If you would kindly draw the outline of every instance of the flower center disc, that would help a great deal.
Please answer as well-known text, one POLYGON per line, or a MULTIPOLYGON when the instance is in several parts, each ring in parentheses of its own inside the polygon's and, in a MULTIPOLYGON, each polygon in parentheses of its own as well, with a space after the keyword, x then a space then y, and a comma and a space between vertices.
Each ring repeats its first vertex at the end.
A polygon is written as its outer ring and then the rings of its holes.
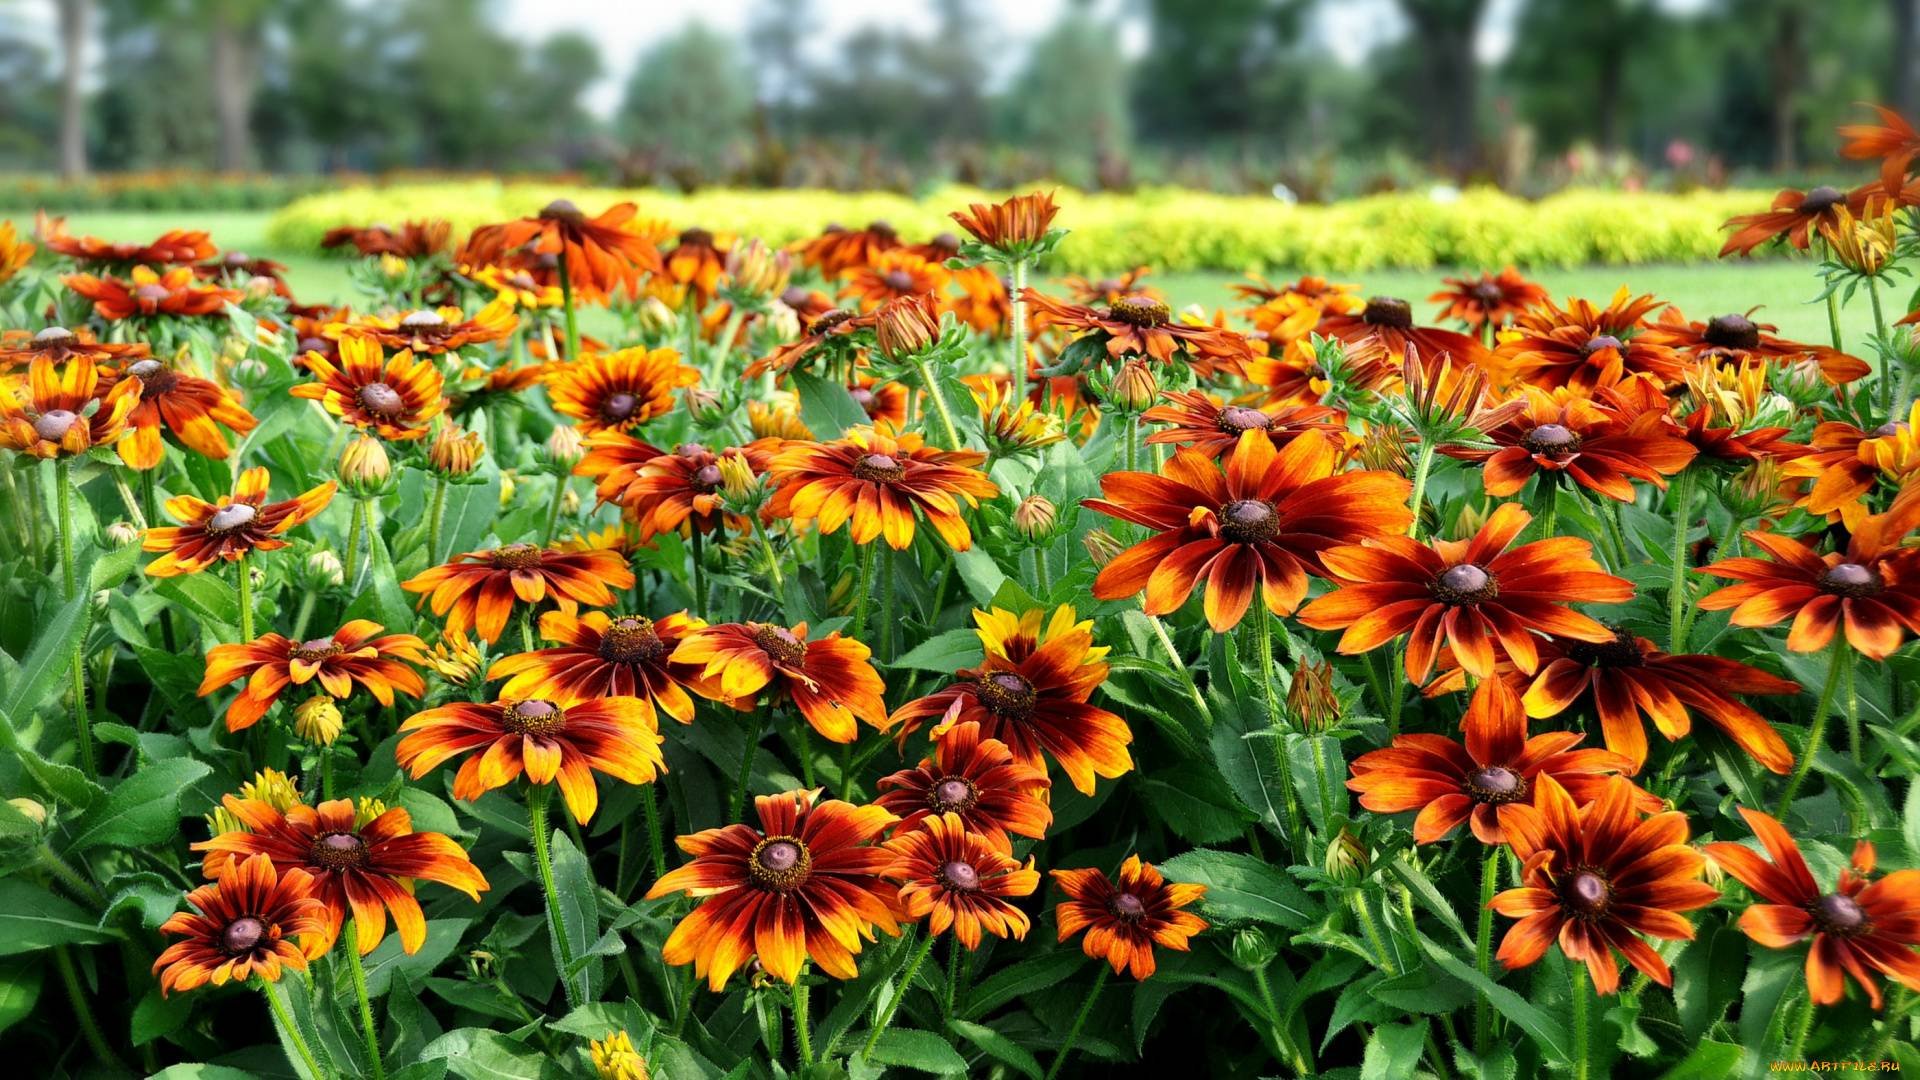
POLYGON ((167 300, 171 294, 169 289, 162 285, 155 283, 140 285, 133 292, 134 298, 145 303, 158 304, 167 300))
POLYGON ((961 860, 948 861, 942 868, 941 873, 942 882, 949 888, 956 891, 969 892, 977 890, 980 884, 980 878, 977 869, 969 863, 961 860))
POLYGON ((1528 786, 1524 778, 1517 772, 1504 766, 1489 766, 1472 771, 1467 778, 1467 785, 1471 794, 1478 803, 1497 805, 1519 801, 1527 796, 1528 786))
POLYGON ((400 326, 410 329, 441 328, 447 325, 446 320, 436 311, 423 309, 409 313, 400 321, 400 326))
POLYGON ((1824 895, 1809 907, 1809 911, 1822 931, 1843 936, 1855 935, 1866 928, 1868 921, 1865 911, 1854 898, 1840 893, 1824 895))
POLYGON ((708 464, 697 469, 692 476, 691 483, 699 491, 703 493, 710 493, 717 490, 721 485, 724 478, 722 472, 716 464, 708 464))
POLYGON ((335 870, 364 866, 368 860, 366 845, 360 837, 351 833, 330 833, 317 838, 313 843, 310 852, 310 861, 315 865, 335 870))
POLYGON ((894 292, 905 293, 913 288, 914 280, 911 274, 904 270, 896 269, 887 272, 882 279, 885 285, 894 292))
POLYGON ((1614 639, 1609 642, 1597 643, 1576 641, 1567 643, 1566 647, 1569 658, 1586 665, 1615 668, 1643 666, 1644 658, 1639 642, 1629 630, 1616 628, 1614 639))
POLYGON ((1146 915, 1146 904, 1136 895, 1129 892, 1118 892, 1109 900, 1109 909, 1114 916, 1126 922, 1137 922, 1146 915))
POLYGON ((227 505, 216 510, 208 520, 207 528, 214 533, 227 533, 251 524, 257 516, 257 509, 251 504, 242 502, 227 505))
POLYGON ((1491 281, 1481 281, 1472 286, 1470 292, 1471 296, 1485 307, 1491 308, 1500 304, 1505 300, 1505 292, 1500 285, 1491 281))
POLYGON ((603 405, 602 412, 611 420, 624 421, 632 417, 638 406, 639 400, 635 394, 625 391, 618 391, 608 396, 603 405))
POLYGON ((753 640, 762 650, 782 665, 795 666, 804 661, 807 652, 806 644, 786 628, 771 624, 758 624, 753 631, 753 640))
POLYGON ((1493 599, 1498 595, 1497 581, 1489 571, 1475 564, 1467 563, 1451 567, 1441 573, 1435 580, 1433 586, 1434 595, 1443 602, 1458 605, 1467 605, 1493 599))
POLYGON ((569 199, 555 199, 541 210, 538 216, 543 219, 564 222, 577 225, 585 222, 585 214, 569 199))
POLYGON ((1900 435, 1909 429, 1909 424, 1903 421, 1890 421, 1871 430, 1868 434, 1874 438, 1884 438, 1900 435))
POLYGON ((993 673, 976 684, 976 695, 989 711, 1000 717, 1020 719, 1029 715, 1036 697, 1033 687, 1024 677, 1012 672, 1001 671, 993 673))
POLYGON ((240 955, 253 951, 266 936, 266 925, 260 918, 252 916, 244 916, 230 923, 222 933, 222 947, 231 955, 240 955))
POLYGON ((763 888, 779 892, 789 892, 805 882, 811 871, 811 855, 802 841, 793 836, 774 836, 762 840, 753 850, 748 860, 748 872, 751 880, 763 888))
POLYGON ((599 650, 602 658, 615 663, 635 664, 657 660, 666 653, 666 648, 657 635, 652 621, 643 617, 628 616, 614 620, 602 636, 599 650))
POLYGON ((1592 919, 1604 913, 1610 903, 1611 889, 1605 877, 1594 870, 1580 870, 1569 876, 1562 887, 1562 899, 1565 906, 1577 917, 1592 919))
POLYGON ((871 389, 864 387, 851 387, 848 391, 850 397, 865 410, 870 411, 874 401, 874 395, 871 389))
POLYGON ((71 330, 58 326, 49 326, 36 333, 33 337, 33 343, 40 345, 46 345, 54 343, 63 343, 71 341, 75 336, 71 330))
POLYGON ((60 442, 78 419, 78 414, 64 409, 53 409, 40 414, 35 420, 33 426, 36 434, 40 439, 51 442, 60 442))
POLYGON ((1216 420, 1217 425, 1223 432, 1238 433, 1253 430, 1270 430, 1273 418, 1261 410, 1239 405, 1228 405, 1221 409, 1216 420))
POLYGON ((1879 574, 1871 568, 1857 563, 1844 562, 1833 565, 1820 575, 1819 584, 1828 592, 1851 598, 1859 598, 1875 595, 1884 589, 1884 583, 1879 574))
POLYGON ((492 552, 490 557, 494 567, 519 570, 532 569, 539 566, 541 562, 541 549, 529 543, 516 543, 496 549, 492 552))
POLYGON ((860 479, 872 482, 887 483, 897 482, 904 477, 905 470, 904 465, 891 455, 877 453, 869 453, 857 459, 851 470, 854 476, 860 479))
POLYGON ((825 311, 816 318, 809 329, 809 333, 813 335, 823 335, 830 332, 853 318, 852 312, 836 308, 825 311))
POLYGON ((1579 435, 1563 425, 1556 423, 1548 423, 1534 428, 1523 437, 1522 444, 1532 454, 1556 458, 1571 454, 1579 449, 1582 440, 1579 435))
POLYGON ((1757 348, 1760 342, 1759 328, 1746 316, 1739 314, 1726 314, 1709 319, 1703 334, 1704 340, 1713 345, 1727 349, 1750 350, 1757 348))
POLYGON ((340 653, 343 649, 331 637, 306 640, 291 651, 294 657, 309 662, 323 659, 340 653))
POLYGON ((971 808, 977 799, 977 787, 964 777, 948 776, 939 780, 929 789, 928 801, 930 808, 939 813, 964 811, 971 808))
POLYGON ((1410 329, 1413 325, 1412 307, 1407 300, 1391 297, 1375 297, 1369 299, 1362 314, 1363 322, 1375 326, 1384 326, 1402 329, 1410 329))
POLYGON ((1227 503, 1219 512, 1220 536, 1235 543, 1253 543, 1271 538, 1279 529, 1279 519, 1272 504, 1259 499, 1242 499, 1227 503))
POLYGON ((1144 295, 1132 295, 1117 299, 1111 304, 1109 313, 1112 318, 1140 327, 1155 327, 1165 325, 1171 320, 1171 310, 1165 303, 1144 295))
POLYGON ((1832 186, 1822 185, 1813 188, 1806 192, 1801 207, 1803 213, 1822 213, 1845 200, 1845 194, 1832 186))
POLYGON ((1583 355, 1590 356, 1604 350, 1610 349, 1617 352, 1624 348, 1624 344, 1618 337, 1611 335, 1598 335, 1589 339, 1582 348, 1583 355))
POLYGON ((515 702, 503 712, 501 719, 502 726, 509 731, 518 734, 540 736, 560 730, 565 725, 565 712, 555 702, 539 699, 515 702))
POLYGON ((358 395, 360 403, 365 410, 376 417, 384 419, 392 418, 400 413, 404 406, 404 400, 398 391, 385 382, 374 382, 362 387, 358 395))

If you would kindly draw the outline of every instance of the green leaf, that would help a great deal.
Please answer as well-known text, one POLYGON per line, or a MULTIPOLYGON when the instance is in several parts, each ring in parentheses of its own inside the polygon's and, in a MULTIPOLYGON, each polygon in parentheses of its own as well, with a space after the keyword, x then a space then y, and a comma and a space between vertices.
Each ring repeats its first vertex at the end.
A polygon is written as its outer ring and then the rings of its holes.
POLYGON ((86 809, 104 792, 100 786, 87 779, 78 768, 49 761, 41 754, 22 744, 7 715, 0 713, 0 750, 6 751, 45 792, 77 809, 86 809))
MULTIPOLYGON (((600 934, 598 887, 587 859, 571 842, 563 829, 555 829, 551 846, 555 883, 571 952, 574 957, 587 957, 600 934)), ((595 1000, 602 980, 603 965, 596 957, 573 976, 580 991, 580 1000, 595 1000)))
POLYGON ((984 654, 979 636, 973 629, 955 629, 942 632, 922 641, 890 663, 887 667, 933 671, 948 675, 962 668, 976 667, 982 663, 984 654))
POLYGON ((966 551, 953 552, 955 566, 973 601, 978 604, 988 605, 1008 579, 990 554, 982 546, 976 546, 966 551))
POLYGON ((1688 1055, 1662 1076, 1662 1080, 1722 1080, 1732 1074, 1741 1062, 1744 1050, 1739 1046, 1728 1043, 1707 1040, 1697 1043, 1688 1055))
POLYGON ((449 485, 442 521, 440 549, 429 561, 428 565, 436 565, 459 553, 478 549, 483 546, 500 507, 501 482, 496 468, 490 464, 482 467, 486 470, 486 480, 478 484, 449 485))
POLYGON ((239 618, 237 598, 232 584, 220 575, 227 565, 222 563, 205 572, 160 579, 155 587, 155 593, 173 604, 186 609, 225 639, 231 640, 237 636, 239 618))
POLYGON ((957 1034, 977 1047, 990 1057, 1017 1070, 1027 1076, 1040 1080, 1043 1074, 1039 1064, 1034 1055, 994 1029, 980 1024, 958 1019, 949 1021, 949 1027, 957 1034))
POLYGON ((1191 843, 1219 843, 1238 837, 1246 824, 1255 820, 1255 815, 1242 805, 1215 768, 1198 761, 1184 761, 1156 771, 1136 785, 1144 802, 1176 833, 1191 843))
POLYGON ((967 1067, 965 1059, 945 1040, 933 1033, 895 1027, 884 1031, 867 1058, 885 1064, 900 1066, 938 1075, 965 1074, 967 1067))
POLYGON ((92 593, 116 588, 126 580, 137 566, 142 549, 138 543, 131 543, 107 552, 94 561, 91 567, 89 577, 92 593))
POLYGON ((91 596, 82 595, 64 603, 34 632, 32 649, 20 660, 18 671, 10 681, 4 704, 4 713, 24 723, 38 707, 50 699, 65 683, 74 650, 85 632, 85 605, 91 596))
POLYGON ((0 962, 0 1034, 4 1032, 31 1014, 40 994, 44 976, 44 963, 39 959, 29 956, 0 962))
POLYGON ((186 1021, 191 1013, 192 997, 186 994, 163 995, 157 987, 148 991, 134 1008, 130 1024, 130 1037, 133 1045, 140 1046, 166 1036, 179 1029, 186 1021))
POLYGON ((1288 731, 1284 736, 1295 791, 1301 793, 1301 802, 1315 830, 1321 834, 1330 836, 1349 819, 1348 794, 1343 785, 1347 770, 1338 739, 1327 736, 1306 736, 1288 731))
POLYGON ((1704 921, 1695 940, 1689 943, 1673 963, 1673 998, 1684 1041, 1690 1044, 1706 1035, 1739 996, 1742 977, 1745 973, 1748 951, 1745 935, 1718 921, 1704 921))
POLYGON ((873 423, 865 411, 839 383, 811 373, 796 371, 789 376, 795 386, 802 420, 818 439, 825 440, 838 438, 849 428, 873 423))
POLYGON ((1483 976, 1472 966, 1463 962, 1423 936, 1418 939, 1432 961, 1449 974, 1482 992, 1497 1010, 1527 1033, 1542 1051, 1558 1062, 1571 1062, 1569 1034, 1558 1020, 1511 989, 1483 976))
POLYGON ((421 1054, 422 1060, 446 1060, 450 1072, 467 1080, 546 1080, 562 1076, 562 1068, 543 1053, 493 1031, 467 1028, 449 1032, 426 1047, 421 1054))
POLYGON ((1078 948, 1062 948, 1016 963, 995 973, 977 985, 965 998, 965 1014, 974 1017, 984 1016, 1017 997, 1055 987, 1080 967, 1084 957, 1078 948))
POLYGON ((62 944, 94 944, 113 940, 113 935, 99 928, 91 915, 70 901, 26 880, 13 878, 0 881, 0 956, 19 955, 62 944))
POLYGON ((130 847, 157 844, 177 837, 181 816, 177 808, 181 793, 212 771, 208 765, 189 759, 150 762, 112 789, 105 800, 89 809, 79 820, 69 852, 80 852, 99 845, 130 847))
MULTIPOLYGON (((408 955, 404 951, 397 933, 389 933, 364 961, 370 997, 384 995, 390 988, 396 972, 405 972, 412 983, 419 984, 457 949, 464 933, 473 920, 464 918, 428 919, 426 940, 417 954, 408 955)), ((336 987, 351 995, 346 965, 341 963, 336 987)))
POLYGON ((1910 859, 1920 862, 1920 783, 1910 783, 1903 815, 1903 837, 1910 859))
POLYGON ((1167 880, 1198 883, 1208 887, 1200 907, 1211 922, 1255 921, 1302 930, 1317 919, 1317 904, 1279 869, 1249 854, 1199 849, 1174 857, 1158 865, 1167 880))
POLYGON ((1788 1002, 1805 999, 1801 990, 1805 983, 1803 958, 1789 951, 1764 949, 1756 945, 1750 949, 1748 969, 1741 985, 1739 1019, 1739 1043, 1763 1056, 1777 1041, 1785 1019, 1783 1006, 1788 1002))
POLYGON ((1424 1048, 1425 1022, 1418 1024, 1390 1024, 1376 1027, 1367 1042, 1360 1073, 1360 1080, 1395 1080, 1413 1075, 1424 1048))

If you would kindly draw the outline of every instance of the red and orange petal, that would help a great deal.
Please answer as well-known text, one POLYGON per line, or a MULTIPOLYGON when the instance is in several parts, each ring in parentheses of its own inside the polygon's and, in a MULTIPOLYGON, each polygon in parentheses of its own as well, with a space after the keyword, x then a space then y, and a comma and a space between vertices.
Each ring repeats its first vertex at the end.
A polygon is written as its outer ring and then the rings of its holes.
POLYGON ((498 640, 518 604, 538 605, 550 601, 568 613, 583 605, 603 608, 617 602, 613 590, 631 589, 635 578, 621 553, 602 549, 567 551, 539 548, 523 542, 489 550, 463 553, 446 564, 428 569, 400 584, 406 590, 422 594, 416 606, 427 605, 435 616, 444 619, 445 633, 458 636, 471 628, 489 644, 498 640))
POLYGON ((561 611, 543 613, 539 623, 540 636, 556 646, 504 657, 494 662, 488 672, 488 679, 506 679, 499 692, 503 698, 591 699, 609 697, 631 697, 683 724, 692 722, 695 704, 688 689, 707 697, 718 696, 718 689, 702 678, 696 666, 671 660, 672 651, 689 635, 707 624, 683 611, 657 619, 589 611, 576 615, 561 611))
POLYGON ((369 337, 347 336, 338 342, 338 365, 317 351, 306 352, 303 362, 318 381, 294 385, 289 392, 295 396, 320 401, 327 412, 358 428, 373 431, 383 438, 402 442, 426 437, 431 420, 445 410, 444 379, 437 365, 404 349, 387 358, 379 342, 369 337))
POLYGON ((1016 760, 1011 750, 1001 740, 984 737, 980 723, 968 721, 949 725, 934 745, 934 754, 912 768, 901 770, 876 781, 874 802, 901 817, 897 832, 911 831, 933 815, 957 814, 967 829, 980 834, 1003 851, 1011 852, 1011 833, 1041 840, 1053 820, 1048 798, 1052 786, 1043 768, 1016 760))
POLYGON ((871 665, 869 647, 836 631, 819 640, 808 641, 805 622, 792 627, 750 622, 710 626, 691 631, 668 657, 674 663, 700 666, 699 677, 706 688, 697 690, 740 709, 750 708, 762 694, 787 697, 819 735, 835 743, 851 743, 858 735, 858 720, 883 731, 890 725, 883 699, 885 683, 871 665))
POLYGON ((254 467, 239 474, 233 494, 210 504, 191 495, 177 495, 164 502, 167 513, 182 524, 177 527, 150 527, 143 540, 143 550, 166 553, 146 565, 145 572, 154 578, 201 572, 220 560, 236 562, 251 552, 276 550, 288 546, 280 535, 318 515, 333 498, 338 485, 331 480, 288 501, 266 503, 270 479, 265 467, 254 467))
POLYGON ((32 360, 24 386, 10 387, 0 382, 0 446, 43 459, 79 455, 94 447, 110 445, 124 433, 129 418, 139 403, 141 388, 137 381, 105 382, 93 358, 80 354, 57 368, 50 356, 38 355, 32 360))
POLYGON ((681 363, 681 355, 676 349, 635 347, 608 353, 597 353, 549 369, 544 381, 555 412, 574 419, 584 436, 605 430, 626 430, 669 412, 674 406, 680 389, 699 384, 700 372, 681 363))
POLYGON ((160 953, 152 967, 163 994, 209 985, 220 986, 257 977, 266 982, 276 982, 286 968, 304 972, 310 959, 321 954, 320 942, 325 929, 325 906, 312 894, 313 880, 304 870, 291 869, 279 874, 270 858, 256 854, 233 868, 220 881, 190 891, 185 898, 194 910, 174 914, 161 925, 160 934, 181 937, 160 953))
POLYGON ((250 727, 264 715, 288 686, 300 686, 316 681, 332 698, 350 697, 355 682, 366 689, 383 707, 393 705, 396 691, 419 699, 426 690, 420 675, 407 665, 426 663, 426 645, 411 633, 380 636, 381 626, 366 620, 351 620, 332 634, 296 643, 271 631, 251 642, 217 645, 207 653, 204 677, 197 693, 203 697, 236 680, 245 679, 245 684, 225 713, 229 732, 250 727))
POLYGON ((1116 974, 1124 972, 1141 981, 1156 971, 1155 946, 1188 952, 1190 938, 1206 930, 1209 924, 1195 913, 1183 909, 1205 896, 1205 885, 1167 882, 1156 868, 1133 854, 1123 863, 1116 881, 1097 869, 1055 869, 1049 873, 1068 898, 1054 909, 1060 942, 1084 930, 1083 951, 1094 960, 1105 960, 1116 974))
POLYGON ((979 947, 983 933, 1002 938, 1023 939, 1031 925, 1029 917, 1007 898, 1031 896, 1041 881, 1030 856, 1023 865, 985 837, 968 831, 959 815, 948 813, 926 818, 919 829, 899 832, 885 845, 895 859, 884 875, 899 884, 898 902, 905 919, 926 919, 929 937, 952 931, 959 944, 970 951, 979 947))
POLYGON ((231 451, 223 427, 241 436, 253 430, 258 422, 230 391, 214 382, 150 358, 136 361, 126 368, 122 380, 137 384, 139 401, 126 419, 133 432, 115 446, 121 458, 131 468, 143 470, 158 466, 164 458, 163 432, 171 432, 184 446, 207 457, 223 461, 231 451))
POLYGON ((973 507, 1000 494, 998 486, 978 469, 986 455, 971 450, 943 450, 927 447, 918 433, 893 436, 880 430, 852 429, 843 439, 827 444, 788 442, 774 455, 766 474, 776 490, 765 511, 771 517, 791 518, 797 523, 816 522, 824 535, 850 524, 853 543, 864 545, 884 536, 890 547, 900 551, 912 545, 916 516, 924 517, 950 548, 963 551, 971 548, 972 536, 960 506, 973 507))

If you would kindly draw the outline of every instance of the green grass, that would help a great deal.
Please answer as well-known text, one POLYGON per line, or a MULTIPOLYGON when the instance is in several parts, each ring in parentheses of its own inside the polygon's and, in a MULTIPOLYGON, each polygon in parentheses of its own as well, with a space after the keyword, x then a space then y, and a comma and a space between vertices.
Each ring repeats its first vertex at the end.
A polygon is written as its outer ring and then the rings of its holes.
MULTIPOLYGON (((1531 275, 1558 297, 1577 295, 1603 302, 1624 284, 1636 293, 1653 292, 1696 319, 1760 306, 1759 320, 1779 325, 1782 335, 1804 341, 1826 342, 1830 336, 1824 304, 1813 302, 1821 287, 1811 265, 1801 259, 1679 265, 1615 266, 1539 270, 1531 275)), ((290 287, 305 302, 354 300, 343 260, 274 250, 265 240, 266 212, 169 213, 96 213, 72 214, 68 224, 75 231, 117 240, 140 240, 174 227, 207 228, 223 251, 235 249, 285 262, 290 287)), ((1383 270, 1361 274, 1333 274, 1333 279, 1358 283, 1365 293, 1400 296, 1415 301, 1417 311, 1432 312, 1425 300, 1448 271, 1383 270)), ((1151 278, 1178 305, 1198 303, 1209 310, 1233 303, 1229 287, 1239 276, 1221 273, 1182 273, 1151 278)), ((1871 309, 1864 294, 1842 309, 1845 339, 1859 349, 1872 329, 1871 309)), ((1274 271, 1267 276, 1276 281, 1291 277, 1290 271, 1274 271)))

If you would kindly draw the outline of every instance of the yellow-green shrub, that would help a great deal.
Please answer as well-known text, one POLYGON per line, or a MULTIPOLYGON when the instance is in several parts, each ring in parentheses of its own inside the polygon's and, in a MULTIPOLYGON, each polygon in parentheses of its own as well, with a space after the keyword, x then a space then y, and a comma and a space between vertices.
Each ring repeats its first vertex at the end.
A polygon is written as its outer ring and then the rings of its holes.
MULTIPOLYGON (((1052 268, 1067 271, 1107 271, 1145 263, 1165 271, 1199 270, 1252 271, 1292 268, 1345 272, 1391 267, 1623 264, 1711 259, 1718 251, 1727 217, 1765 207, 1771 195, 1760 191, 1703 191, 1684 195, 1573 189, 1533 202, 1482 188, 1439 199, 1425 192, 1381 194, 1325 206, 1296 206, 1273 199, 1154 188, 1126 195, 1062 190, 1060 224, 1072 230, 1052 268)), ((697 224, 723 233, 757 235, 779 244, 813 235, 831 221, 853 226, 884 218, 910 239, 954 229, 945 212, 992 195, 950 186, 917 199, 892 193, 716 189, 688 195, 643 189, 628 190, 479 180, 437 184, 358 187, 297 200, 273 216, 268 239, 283 250, 312 250, 328 227, 429 217, 450 219, 458 230, 532 213, 555 197, 567 196, 591 212, 616 201, 635 201, 643 212, 681 226, 697 224)))

